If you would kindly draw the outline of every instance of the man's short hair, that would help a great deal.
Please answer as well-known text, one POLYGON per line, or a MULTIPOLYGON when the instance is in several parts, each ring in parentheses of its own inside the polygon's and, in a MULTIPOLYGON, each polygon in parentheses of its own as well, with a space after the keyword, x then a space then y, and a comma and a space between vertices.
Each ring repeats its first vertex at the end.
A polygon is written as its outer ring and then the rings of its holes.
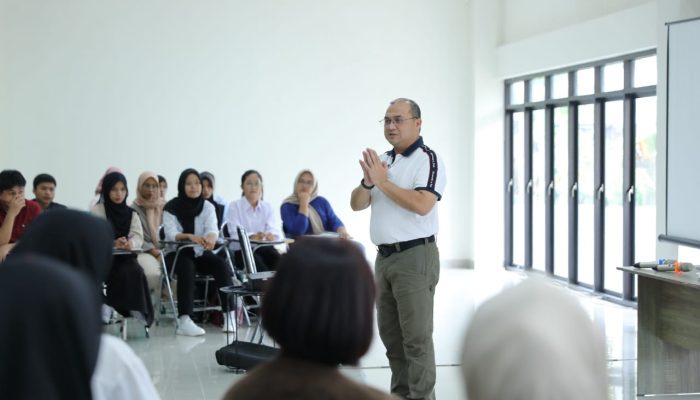
POLYGON ((411 116, 414 118, 421 118, 421 112, 420 108, 415 101, 412 100, 407 98, 397 98, 390 103, 390 105, 393 105, 397 103, 404 102, 408 104, 409 103, 411 116))
POLYGON ((33 183, 33 189, 37 189, 38 186, 43 183, 51 183, 55 186, 57 186, 57 183, 55 179, 52 175, 44 173, 40 174, 39 174, 34 178, 33 183))
POLYGON ((18 186, 23 188, 26 184, 26 180, 18 170, 7 169, 0 172, 0 191, 4 191, 18 186))
POLYGON ((375 288, 372 273, 364 256, 353 242, 331 238, 313 238, 305 237, 298 240, 279 261, 276 274, 266 291, 262 307, 262 324, 271 337, 280 344, 283 353, 291 357, 333 366, 340 364, 355 365, 368 349, 373 336, 375 288))
POLYGON ((159 184, 165 182, 167 185, 167 181, 166 178, 162 175, 157 175, 159 184))

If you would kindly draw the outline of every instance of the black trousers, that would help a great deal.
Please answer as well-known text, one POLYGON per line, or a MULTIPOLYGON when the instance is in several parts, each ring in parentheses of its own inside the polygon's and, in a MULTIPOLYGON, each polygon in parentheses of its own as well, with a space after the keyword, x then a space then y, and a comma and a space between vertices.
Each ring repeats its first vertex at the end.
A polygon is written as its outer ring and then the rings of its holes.
POLYGON ((219 294, 223 311, 234 310, 234 299, 230 295, 228 299, 221 298, 221 293, 217 290, 221 287, 233 285, 231 273, 230 269, 222 258, 210 251, 206 251, 199 257, 194 257, 194 252, 192 248, 188 248, 181 251, 177 260, 177 265, 172 266, 175 256, 175 252, 169 253, 166 257, 166 264, 171 266, 174 270, 177 281, 178 316, 189 315, 193 315, 195 273, 214 276, 216 289, 219 294))
MULTIPOLYGON (((281 255, 273 246, 264 246, 257 249, 253 254, 258 272, 267 271, 274 271, 281 255)), ((237 250, 234 254, 234 261, 237 267, 243 268, 243 262, 241 250, 237 250)))

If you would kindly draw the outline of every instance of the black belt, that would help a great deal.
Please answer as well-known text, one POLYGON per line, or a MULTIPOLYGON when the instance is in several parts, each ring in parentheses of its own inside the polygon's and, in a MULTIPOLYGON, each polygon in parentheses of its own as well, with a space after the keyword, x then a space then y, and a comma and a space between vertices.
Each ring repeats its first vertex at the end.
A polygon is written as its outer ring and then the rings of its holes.
POLYGON ((394 253, 398 253, 411 248, 421 245, 435 242, 435 236, 431 235, 430 237, 421 238, 407 241, 399 242, 391 244, 382 244, 377 246, 378 251, 383 257, 387 257, 394 253))

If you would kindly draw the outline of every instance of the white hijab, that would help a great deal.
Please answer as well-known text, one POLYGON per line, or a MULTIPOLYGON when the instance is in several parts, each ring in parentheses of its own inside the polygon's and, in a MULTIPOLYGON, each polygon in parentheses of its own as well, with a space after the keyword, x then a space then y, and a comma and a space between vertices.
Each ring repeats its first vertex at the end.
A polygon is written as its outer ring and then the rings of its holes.
POLYGON ((467 331, 463 356, 463 370, 468 398, 474 400, 605 400, 607 396, 607 373, 604 341, 601 332, 596 330, 591 320, 574 297, 538 278, 530 278, 518 286, 510 288, 483 304, 476 312, 467 331))

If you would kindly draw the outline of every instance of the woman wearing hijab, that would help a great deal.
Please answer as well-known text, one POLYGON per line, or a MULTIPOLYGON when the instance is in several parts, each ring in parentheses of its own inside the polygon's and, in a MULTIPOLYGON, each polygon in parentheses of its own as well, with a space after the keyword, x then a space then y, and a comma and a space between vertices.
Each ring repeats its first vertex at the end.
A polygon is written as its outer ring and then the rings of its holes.
POLYGON ((323 197, 318 195, 318 184, 312 172, 308 169, 300 171, 295 180, 293 194, 285 199, 281 207, 281 213, 284 232, 291 237, 312 234, 321 234, 327 232, 334 232, 344 239, 351 239, 341 220, 337 217, 328 201, 323 197))
POLYGON ((119 167, 111 166, 107 168, 107 169, 100 179, 97 184, 94 192, 94 196, 90 203, 89 207, 90 211, 95 205, 101 201, 102 195, 102 189, 104 177, 111 173, 115 172, 124 173, 119 167))
POLYGON ((0 330, 0 386, 3 398, 16 400, 47 399, 91 399, 91 378, 97 362, 101 328, 100 324, 99 301, 93 285, 87 276, 73 270, 57 261, 37 255, 13 253, 0 269, 0 311, 5 329, 0 330), (42 282, 40 290, 25 290, 29 287, 35 287, 38 282, 42 282))
MULTIPOLYGON (((113 229, 107 221, 84 212, 73 210, 58 210, 42 216, 28 229, 26 238, 18 246, 16 255, 36 254, 48 257, 65 263, 63 268, 70 268, 80 272, 90 279, 92 289, 96 295, 95 300, 90 303, 99 308, 102 303, 102 286, 109 273, 112 260, 113 229)), ((128 399, 143 400, 159 398, 146 368, 130 347, 120 339, 106 333, 99 336, 101 330, 98 326, 98 335, 100 342, 96 368, 92 376, 92 397, 96 400, 128 399)))
POLYGON ((262 325, 266 332, 280 345, 281 351, 278 357, 251 370, 226 393, 223 400, 284 399, 302 399, 306 400, 325 399, 343 400, 366 399, 394 399, 389 395, 347 378, 338 369, 339 365, 356 365, 369 348, 373 337, 375 286, 371 269, 363 255, 353 243, 328 238, 306 237, 300 239, 280 260, 276 275, 266 290, 262 307, 262 325))
POLYGON ((138 215, 141 222, 143 233, 143 243, 141 248, 144 252, 137 255, 137 260, 144 270, 151 293, 155 293, 160 288, 161 276, 161 265, 159 259, 161 255, 159 237, 159 227, 162 223, 162 215, 165 202, 160 198, 158 178, 156 174, 150 171, 146 171, 139 176, 137 186, 137 197, 131 205, 131 207, 138 215))
POLYGON ((468 398, 472 400, 605 400, 607 396, 607 373, 604 340, 587 314, 575 298, 546 282, 534 278, 530 279, 497 295, 479 307, 469 325, 465 340, 462 366, 468 398))
POLYGON ((209 172, 203 171, 200 175, 202 183, 202 195, 206 201, 210 202, 214 206, 217 222, 217 227, 221 228, 220 227, 223 222, 225 207, 225 201, 218 196, 214 191, 215 185, 215 178, 213 174, 209 172))
MULTIPOLYGON (((228 221, 229 233, 235 235, 235 227, 242 226, 248 233, 251 240, 262 241, 280 241, 283 237, 278 219, 270 203, 263 200, 263 182, 260 173, 255 170, 248 170, 241 176, 241 185, 242 193, 241 198, 230 203, 227 209, 226 221, 228 221)), ((274 270, 280 256, 279 252, 272 246, 258 247, 254 254, 256 267, 260 271, 274 270)), ((243 265, 240 247, 237 242, 232 242, 235 250, 234 256, 237 265, 243 265)))
POLYGON ((108 219, 114 230, 114 239, 113 246, 115 250, 127 252, 124 254, 114 255, 112 268, 106 282, 107 286, 107 304, 112 307, 125 317, 132 316, 145 322, 148 327, 153 321, 153 308, 147 281, 143 269, 136 260, 136 254, 127 253, 131 250, 141 249, 143 242, 143 232, 140 219, 135 211, 126 204, 128 194, 126 178, 120 173, 114 172, 105 176, 103 180, 102 201, 93 207, 92 214, 108 219))
MULTIPOLYGON (((171 267, 177 277, 178 321, 177 335, 196 336, 202 335, 206 332, 191 320, 193 310, 194 272, 213 275, 216 288, 233 285, 231 274, 223 259, 212 253, 218 237, 218 230, 214 206, 202 196, 202 179, 195 169, 187 169, 181 173, 178 182, 178 195, 166 204, 163 220, 166 241, 190 241, 198 246, 180 250, 177 265, 171 267)), ((232 311, 224 313, 223 332, 235 332, 235 318, 232 311)), ((175 249, 171 248, 166 251, 166 262, 171 265, 175 257, 175 249)), ((233 297, 228 304, 222 303, 224 310, 233 310, 233 297)))

